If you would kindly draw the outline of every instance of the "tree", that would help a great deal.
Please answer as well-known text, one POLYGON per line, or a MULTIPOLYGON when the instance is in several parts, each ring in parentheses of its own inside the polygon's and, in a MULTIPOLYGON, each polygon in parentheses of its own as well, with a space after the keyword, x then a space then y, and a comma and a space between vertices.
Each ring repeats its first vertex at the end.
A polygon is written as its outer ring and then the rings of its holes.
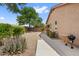
POLYGON ((38 18, 34 20, 36 21, 32 21, 32 23, 34 26, 35 27, 41 27, 42 22, 42 18, 40 17, 36 17, 38 18))
POLYGON ((26 4, 24 3, 0 3, 0 6, 4 6, 10 11, 13 13, 18 13, 20 9, 24 7, 26 4))
POLYGON ((17 20, 20 25, 27 24, 29 24, 29 29, 32 24, 31 22, 35 20, 36 18, 37 20, 38 15, 35 10, 34 8, 30 7, 24 7, 24 8, 20 10, 20 14, 21 15, 17 16, 17 20))
POLYGON ((27 20, 25 15, 21 15, 23 16, 17 16, 17 19, 16 19, 19 24, 19 25, 23 25, 28 23, 28 20, 27 20))

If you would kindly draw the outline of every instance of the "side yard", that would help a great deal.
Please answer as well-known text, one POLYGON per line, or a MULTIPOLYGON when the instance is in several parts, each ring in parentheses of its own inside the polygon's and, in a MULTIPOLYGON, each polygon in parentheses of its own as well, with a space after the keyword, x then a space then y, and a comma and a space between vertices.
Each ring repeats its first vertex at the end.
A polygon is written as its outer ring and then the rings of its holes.
MULTIPOLYGON (((27 52, 31 54, 30 55, 34 56, 36 54, 37 42, 37 41, 40 37, 39 36, 40 32, 31 32, 26 34, 27 47, 27 49, 31 52, 27 52)), ((22 55, 27 55, 27 53, 25 53, 22 55)))

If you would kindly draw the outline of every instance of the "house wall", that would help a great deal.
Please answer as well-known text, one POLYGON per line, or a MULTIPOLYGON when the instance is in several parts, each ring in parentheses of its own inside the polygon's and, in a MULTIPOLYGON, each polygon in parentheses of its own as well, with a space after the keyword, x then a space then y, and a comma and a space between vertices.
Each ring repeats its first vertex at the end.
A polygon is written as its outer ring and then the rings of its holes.
POLYGON ((52 12, 49 17, 47 24, 50 25, 50 31, 53 31, 51 32, 55 31, 55 22, 56 18, 55 15, 56 17, 55 11, 52 11, 52 12))
POLYGON ((75 5, 73 2, 72 4, 68 4, 58 7, 54 10, 52 10, 52 12, 49 18, 48 24, 49 22, 51 25, 51 31, 55 31, 54 27, 55 29, 55 21, 57 21, 57 30, 59 34, 60 38, 67 41, 68 40, 66 36, 68 36, 70 34, 74 34, 75 35, 77 39, 75 40, 75 44, 79 45, 79 4, 75 3, 75 5))

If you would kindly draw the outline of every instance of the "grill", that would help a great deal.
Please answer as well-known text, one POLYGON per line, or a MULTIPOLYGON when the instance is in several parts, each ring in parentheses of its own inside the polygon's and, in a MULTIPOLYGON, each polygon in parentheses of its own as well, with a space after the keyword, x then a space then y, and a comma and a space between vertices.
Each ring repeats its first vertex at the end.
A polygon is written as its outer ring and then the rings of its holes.
POLYGON ((71 49, 75 48, 73 46, 74 41, 76 38, 76 36, 72 34, 68 36, 68 38, 71 42, 71 49))

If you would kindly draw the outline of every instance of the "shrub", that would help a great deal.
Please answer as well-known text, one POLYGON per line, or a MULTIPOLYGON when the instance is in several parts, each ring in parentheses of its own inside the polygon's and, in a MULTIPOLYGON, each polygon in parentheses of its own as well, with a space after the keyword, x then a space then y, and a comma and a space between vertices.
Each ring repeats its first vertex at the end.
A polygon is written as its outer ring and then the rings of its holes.
POLYGON ((6 38, 10 38, 12 36, 18 36, 24 33, 25 32, 24 27, 20 26, 13 26, 9 24, 6 24, 0 23, 0 39, 6 38))
POLYGON ((5 37, 10 37, 12 33, 12 31, 11 27, 12 29, 11 25, 7 24, 5 24, 1 23, 0 26, 0 39, 7 38, 5 37))
POLYGON ((13 36, 18 36, 24 33, 25 31, 23 27, 19 26, 13 26, 13 36))
POLYGON ((52 37, 52 33, 49 29, 47 32, 47 34, 51 39, 52 37))
POLYGON ((44 31, 45 29, 45 27, 41 27, 40 30, 40 31, 44 31))
POLYGON ((58 33, 56 32, 52 32, 53 39, 54 38, 58 38, 58 33))
POLYGON ((26 40, 23 36, 22 38, 22 33, 23 35, 25 31, 24 27, 20 26, 12 26, 14 25, 0 23, 0 45, 2 42, 2 40, 5 41, 3 42, 4 44, 4 48, 1 50, 5 53, 14 54, 23 52, 26 48, 26 41, 24 40, 26 40), (3 39, 5 39, 7 40, 3 40, 3 39))
POLYGON ((12 33, 12 28, 11 30, 12 26, 10 24, 6 24, 0 23, 0 46, 4 45, 3 44, 2 40, 5 38, 6 38, 10 37, 12 33))
POLYGON ((52 32, 49 30, 48 29, 47 34, 50 38, 58 38, 58 34, 56 32, 52 32))

